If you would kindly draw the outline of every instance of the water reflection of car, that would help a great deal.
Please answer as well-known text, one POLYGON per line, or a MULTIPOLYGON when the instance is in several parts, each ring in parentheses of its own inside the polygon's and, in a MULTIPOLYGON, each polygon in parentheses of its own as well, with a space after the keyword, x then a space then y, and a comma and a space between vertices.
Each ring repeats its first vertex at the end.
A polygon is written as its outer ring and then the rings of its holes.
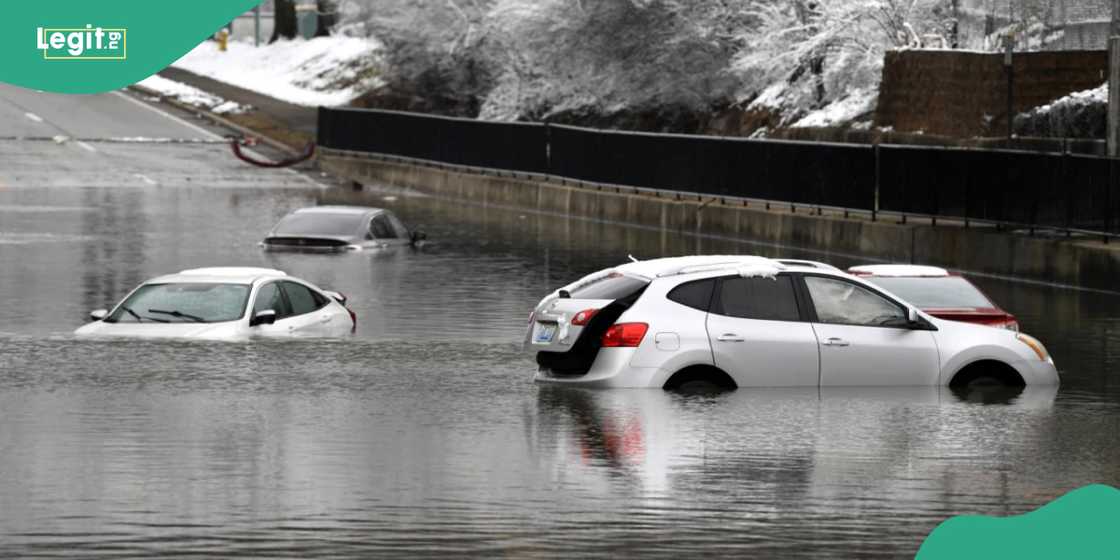
POLYGON ((288 214, 277 223, 261 243, 264 248, 270 250, 279 250, 321 252, 338 252, 415 244, 427 237, 421 231, 410 231, 396 215, 387 209, 353 206, 319 206, 299 209, 288 214))
POLYGON ((537 356, 539 382, 612 387, 647 387, 682 388, 695 384, 730 388, 748 386, 1018 385, 1058 383, 1058 375, 1049 354, 1038 340, 1023 334, 932 317, 888 291, 839 270, 749 256, 693 256, 633 262, 594 273, 548 295, 533 311, 525 337, 525 347, 537 356))
POLYGON ((328 336, 352 332, 357 322, 354 313, 345 307, 346 297, 336 292, 323 290, 306 281, 289 276, 278 270, 258 268, 217 267, 187 270, 149 280, 132 291, 111 311, 102 309, 91 313, 92 322, 77 329, 75 334, 120 336, 219 339, 244 339, 260 336, 328 336))
POLYGON ((937 267, 895 264, 897 265, 869 265, 850 267, 849 272, 899 296, 919 307, 928 314, 942 319, 967 322, 1018 331, 1019 325, 1015 316, 999 307, 965 277, 937 267))
MULTIPOLYGON (((1058 387, 1037 385, 1016 388, 1008 398, 988 405, 960 395, 949 387, 808 387, 762 388, 697 398, 659 391, 602 391, 547 383, 538 390, 532 441, 560 481, 601 492, 634 492, 663 504, 667 495, 684 498, 698 487, 721 488, 728 492, 747 492, 761 504, 791 504, 816 497, 837 497, 872 485, 917 491, 913 484, 918 474, 959 485, 955 477, 942 475, 962 469, 959 457, 985 457, 993 453, 992 443, 1029 460, 1049 421, 1058 387), (1020 433, 1027 437, 1007 437, 1007 433, 1020 433)), ((999 474, 989 470, 966 482, 981 485, 999 474)))

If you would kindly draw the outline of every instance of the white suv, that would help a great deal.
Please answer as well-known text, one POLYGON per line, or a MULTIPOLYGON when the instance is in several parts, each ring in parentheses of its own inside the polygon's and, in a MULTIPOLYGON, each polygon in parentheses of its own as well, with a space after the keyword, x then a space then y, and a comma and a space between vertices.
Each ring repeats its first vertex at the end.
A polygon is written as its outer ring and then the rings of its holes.
POLYGON ((1013 385, 1058 384, 1058 374, 1043 344, 1031 337, 1010 331, 934 318, 887 292, 856 277, 820 263, 775 260, 750 256, 690 256, 634 262, 591 274, 549 295, 533 310, 524 346, 535 354, 539 368, 536 381, 590 386, 677 388, 699 381, 727 388, 755 386, 1013 385))

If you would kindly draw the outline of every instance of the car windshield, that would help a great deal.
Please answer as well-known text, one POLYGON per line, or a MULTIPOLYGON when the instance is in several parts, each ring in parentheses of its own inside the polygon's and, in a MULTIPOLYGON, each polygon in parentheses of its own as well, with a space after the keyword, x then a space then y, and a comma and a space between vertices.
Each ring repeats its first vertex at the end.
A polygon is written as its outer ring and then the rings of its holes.
POLYGON ((945 277, 869 277, 864 279, 881 287, 920 308, 928 309, 945 308, 991 308, 995 306, 978 289, 963 277, 955 276, 945 277))
POLYGON ((164 284, 147 284, 140 287, 123 302, 106 321, 111 323, 122 322, 168 323, 180 322, 212 323, 238 320, 243 316, 250 289, 250 285, 217 283, 168 283, 164 284))
POLYGON ((340 236, 351 237, 357 235, 361 230, 365 215, 353 213, 298 212, 289 215, 282 219, 274 229, 273 235, 288 236, 340 236))

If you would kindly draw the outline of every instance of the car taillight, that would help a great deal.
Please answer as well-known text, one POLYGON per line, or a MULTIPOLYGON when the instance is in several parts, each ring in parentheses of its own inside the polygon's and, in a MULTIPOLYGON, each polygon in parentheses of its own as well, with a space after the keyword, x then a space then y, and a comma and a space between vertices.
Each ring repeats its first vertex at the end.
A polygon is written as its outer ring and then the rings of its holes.
POLYGON ((612 326, 603 334, 601 342, 602 347, 635 347, 639 346, 648 329, 648 324, 644 323, 620 323, 612 326))
POLYGON ((593 316, 597 313, 598 309, 591 308, 593 309, 586 309, 579 312, 571 319, 571 324, 577 326, 583 326, 587 324, 593 316))
POLYGON ((357 321, 355 312, 348 308, 346 308, 347 312, 349 313, 350 317, 352 320, 352 332, 356 330, 356 323, 357 321))

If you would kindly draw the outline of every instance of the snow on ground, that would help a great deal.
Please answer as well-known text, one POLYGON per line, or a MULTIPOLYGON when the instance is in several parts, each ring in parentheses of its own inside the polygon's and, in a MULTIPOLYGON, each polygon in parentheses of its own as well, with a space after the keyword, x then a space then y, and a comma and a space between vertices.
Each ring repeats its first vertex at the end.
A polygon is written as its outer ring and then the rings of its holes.
POLYGON ((219 114, 231 113, 235 114, 244 112, 252 108, 248 106, 241 105, 206 92, 189 85, 164 78, 158 75, 154 75, 136 84, 154 91, 164 96, 173 98, 183 103, 206 109, 219 114))
POLYGON ((861 89, 853 91, 847 96, 819 109, 811 111, 805 116, 793 123, 792 127, 831 127, 850 123, 868 115, 875 110, 877 101, 877 90, 871 89, 861 89))
POLYGON ((1077 138, 1103 138, 1106 134, 1108 95, 1108 83, 1096 88, 1072 93, 1016 116, 1014 123, 1016 133, 1022 136, 1031 136, 1077 138))
POLYGON ((1063 107, 1081 106, 1108 103, 1108 84, 1106 83, 1096 88, 1072 93, 1064 97, 1058 99, 1049 104, 1043 105, 1032 110, 1033 113, 1048 113, 1063 107))
POLYGON ((284 40, 258 47, 246 42, 230 42, 226 52, 221 52, 214 41, 205 41, 174 63, 175 67, 298 105, 311 106, 336 106, 346 104, 359 95, 382 84, 379 74, 381 45, 372 39, 340 36, 330 36, 311 39, 284 40))

